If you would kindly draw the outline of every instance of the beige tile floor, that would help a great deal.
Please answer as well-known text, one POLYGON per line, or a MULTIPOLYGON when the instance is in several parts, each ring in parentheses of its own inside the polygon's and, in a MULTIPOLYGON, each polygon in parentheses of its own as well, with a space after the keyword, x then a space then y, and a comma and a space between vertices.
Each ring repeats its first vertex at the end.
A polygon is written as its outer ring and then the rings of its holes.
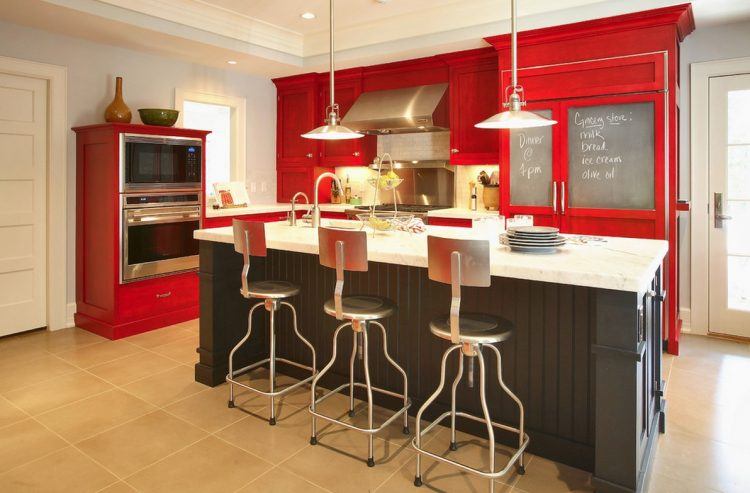
MULTIPOLYGON (((366 440, 361 434, 320 424, 319 446, 309 446, 308 393, 302 388, 278 402, 278 426, 268 427, 266 399, 238 392, 236 409, 227 409, 227 386, 210 389, 194 382, 192 365, 196 358, 197 322, 193 321, 115 342, 109 341, 76 328, 51 333, 39 331, 0 339, 0 491, 17 492, 242 492, 246 493, 317 492, 413 492, 414 454, 397 421, 376 440, 376 468, 365 466, 366 440)), ((668 433, 660 439, 649 489, 651 493, 750 492, 750 383, 750 345, 685 335, 680 358, 665 357, 664 378, 668 380, 668 433)), ((531 455, 525 476, 509 475, 496 484, 499 493, 593 492, 587 473, 531 455)), ((488 483, 439 463, 423 461, 424 492, 486 491, 488 483)), ((476 465, 486 465, 485 440, 460 433, 458 451, 452 453, 459 461, 476 465)), ((426 443, 427 449, 445 453, 449 432, 439 428, 426 443)), ((325 403, 327 413, 345 414, 346 398, 336 396, 325 403)), ((498 446, 498 461, 509 451, 498 446)), ((281 385, 293 382, 290 378, 280 377, 281 385)))

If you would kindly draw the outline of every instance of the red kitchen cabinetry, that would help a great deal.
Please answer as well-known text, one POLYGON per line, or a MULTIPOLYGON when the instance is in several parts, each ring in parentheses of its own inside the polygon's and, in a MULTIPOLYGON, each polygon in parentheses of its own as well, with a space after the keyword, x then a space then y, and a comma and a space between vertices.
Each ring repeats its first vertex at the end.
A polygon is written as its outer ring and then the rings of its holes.
MULTIPOLYGON (((289 219, 286 211, 279 211, 279 212, 252 214, 241 214, 234 216, 208 217, 204 219, 203 228, 214 228, 230 226, 232 225, 233 219, 237 219, 249 221, 264 222, 275 222, 289 219)), ((297 211, 296 215, 300 217, 304 211, 297 211)))
MULTIPOLYGON (((665 337, 669 353, 679 353, 677 250, 678 145, 679 43, 695 28, 690 5, 685 4, 613 17, 523 32, 519 34, 519 82, 525 89, 530 109, 550 111, 559 124, 553 127, 552 166, 546 177, 552 183, 557 182, 557 195, 550 185, 545 202, 541 188, 534 206, 514 202, 510 166, 502 166, 501 211, 508 216, 523 213, 534 213, 539 223, 558 224, 565 232, 664 239, 669 241, 669 251, 664 267, 666 292, 665 315, 665 337), (571 173, 573 150, 568 147, 570 137, 568 125, 571 109, 624 104, 647 104, 653 111, 653 119, 647 123, 653 127, 653 142, 633 142, 631 151, 648 151, 653 144, 653 170, 639 192, 653 190, 653 202, 646 207, 575 206, 582 195, 570 190, 571 173)), ((510 81, 510 36, 503 35, 485 39, 497 49, 501 91, 510 81)), ((501 141, 502 162, 509 162, 511 136, 506 132, 501 141)))
MULTIPOLYGON (((120 137, 123 133, 195 138, 201 139, 205 148, 205 131, 131 124, 100 124, 72 129, 76 132, 76 311, 74 319, 77 326, 111 339, 117 339, 196 318, 199 313, 197 272, 186 272, 124 283, 120 283, 122 226, 120 183, 120 137)), ((200 164, 205 171, 205 160, 200 164)))
POLYGON ((449 87, 450 97, 450 127, 451 131, 450 142, 450 162, 455 165, 474 164, 497 164, 499 160, 499 138, 497 132, 476 128, 475 124, 488 118, 499 111, 498 92, 498 62, 496 54, 483 49, 443 56, 448 64, 450 77, 449 87))
POLYGON ((314 73, 307 75, 275 81, 277 85, 277 167, 296 166, 315 166, 318 162, 318 144, 316 140, 306 139, 300 136, 318 125, 319 118, 317 108, 318 95, 317 90, 317 77, 314 73))

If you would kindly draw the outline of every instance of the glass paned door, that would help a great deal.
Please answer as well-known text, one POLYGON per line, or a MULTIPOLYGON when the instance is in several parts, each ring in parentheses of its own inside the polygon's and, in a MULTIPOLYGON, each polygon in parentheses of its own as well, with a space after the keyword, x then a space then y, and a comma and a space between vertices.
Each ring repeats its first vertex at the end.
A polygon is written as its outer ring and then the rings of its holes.
POLYGON ((712 215, 709 225, 710 285, 709 328, 710 332, 750 337, 750 74, 710 78, 710 134, 709 211, 712 215))

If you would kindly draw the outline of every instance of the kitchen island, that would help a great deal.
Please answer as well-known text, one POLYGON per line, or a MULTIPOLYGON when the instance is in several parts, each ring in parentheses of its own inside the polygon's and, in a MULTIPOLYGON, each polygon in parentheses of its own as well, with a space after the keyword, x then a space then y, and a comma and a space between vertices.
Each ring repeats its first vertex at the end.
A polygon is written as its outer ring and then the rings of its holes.
MULTIPOLYGON (((428 226, 428 233, 442 236, 491 239, 491 287, 464 289, 462 309, 505 317, 515 324, 515 336, 502 345, 504 379, 524 403, 531 453, 593 472, 597 491, 641 491, 658 434, 665 427, 661 377, 661 265, 668 248, 666 241, 617 238, 606 238, 601 242, 579 237, 552 256, 512 253, 484 230, 428 226)), ((384 295, 398 303, 399 313, 387 321, 390 353, 407 370, 413 415, 437 385, 440 359, 447 343, 429 333, 428 320, 448 312, 451 288, 427 279, 427 235, 392 232, 368 236, 369 272, 347 274, 346 293, 384 295)), ((228 351, 245 334, 249 304, 239 293, 242 257, 233 251, 231 227, 196 231, 195 237, 200 240, 200 359, 195 372, 197 381, 214 387, 225 380, 228 351)), ((333 293, 335 273, 318 265, 316 231, 308 227, 292 227, 280 222, 266 224, 267 258, 252 258, 251 279, 279 278, 301 284, 301 294, 292 301, 298 309, 300 331, 315 345, 319 363, 330 359, 332 333, 338 321, 324 314, 321 306, 333 293)), ((292 334, 288 314, 280 312, 277 331, 277 355, 309 365, 309 353, 292 334)), ((253 321, 255 329, 246 350, 238 356, 238 367, 262 358, 267 350, 266 312, 258 310, 253 321)), ((400 377, 376 350, 371 358, 373 384, 387 389, 400 390, 400 377)), ((492 384, 488 388, 492 417, 513 423, 518 421, 516 406, 492 384)), ((348 358, 342 356, 322 383, 328 388, 348 381, 348 358)), ((476 391, 461 383, 459 400, 468 412, 480 412, 476 391)), ((437 413, 449 409, 449 396, 443 395, 432 408, 437 413)), ((458 423, 458 427, 482 436, 483 429, 470 423, 458 423)), ((515 437, 500 435, 497 440, 512 443, 515 437)), ((375 400, 378 404, 394 407, 397 402, 375 400)), ((289 375, 302 376, 290 368, 289 375)))

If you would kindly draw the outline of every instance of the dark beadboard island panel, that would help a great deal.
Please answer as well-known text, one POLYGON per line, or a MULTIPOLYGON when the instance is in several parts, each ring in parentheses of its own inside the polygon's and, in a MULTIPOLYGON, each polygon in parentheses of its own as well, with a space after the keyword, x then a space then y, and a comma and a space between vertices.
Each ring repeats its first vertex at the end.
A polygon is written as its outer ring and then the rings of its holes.
MULTIPOLYGON (((658 271, 650 290, 635 293, 498 277, 493 277, 490 288, 464 288, 462 310, 487 312, 513 321, 515 336, 501 346, 504 380, 525 404, 527 430, 531 440, 529 452, 592 472, 598 491, 641 491, 658 429, 663 425, 660 331, 660 275, 658 271)), ((441 356, 448 343, 431 335, 427 325, 432 318, 448 312, 451 288, 428 280, 425 268, 371 262, 367 273, 347 273, 345 292, 353 294, 379 294, 397 301, 399 313, 386 321, 390 354, 405 368, 409 379, 409 393, 414 403, 409 414, 413 415, 438 384, 441 356)), ((225 381, 229 351, 245 333, 250 302, 240 295, 241 256, 235 253, 231 244, 200 241, 200 359, 195 368, 196 381, 213 387, 225 381)), ((298 310, 300 330, 316 348, 319 368, 330 358, 333 331, 339 322, 323 313, 322 305, 333 293, 335 271, 319 266, 317 255, 268 249, 268 258, 252 258, 251 279, 285 279, 302 285, 302 293, 291 301, 298 310)), ((401 377, 382 357, 380 330, 369 330, 372 384, 396 391, 401 390, 401 377)), ((277 320, 277 355, 309 365, 310 353, 293 335, 290 316, 283 310, 277 320)), ((488 396, 492 418, 517 424, 518 414, 515 404, 497 387, 494 359, 488 354, 488 396)), ((252 340, 238 356, 238 368, 267 355, 268 314, 260 309, 254 315, 252 340)), ((348 380, 348 360, 352 343, 350 330, 341 334, 338 360, 322 384, 330 388, 348 380)), ((458 405, 470 413, 481 414, 477 389, 469 389, 465 377, 459 388, 458 405)), ((449 385, 428 416, 432 418, 450 407, 449 385)), ((486 431, 475 423, 459 420, 459 429, 482 436, 486 431)), ((280 371, 302 377, 298 369, 280 366, 280 371)), ((497 440, 513 446, 515 437, 500 435, 497 440)), ((377 404, 397 408, 399 403, 385 399, 377 404)), ((455 373, 457 360, 448 367, 448 375, 455 373)), ((364 379, 358 366, 357 379, 364 379)))

